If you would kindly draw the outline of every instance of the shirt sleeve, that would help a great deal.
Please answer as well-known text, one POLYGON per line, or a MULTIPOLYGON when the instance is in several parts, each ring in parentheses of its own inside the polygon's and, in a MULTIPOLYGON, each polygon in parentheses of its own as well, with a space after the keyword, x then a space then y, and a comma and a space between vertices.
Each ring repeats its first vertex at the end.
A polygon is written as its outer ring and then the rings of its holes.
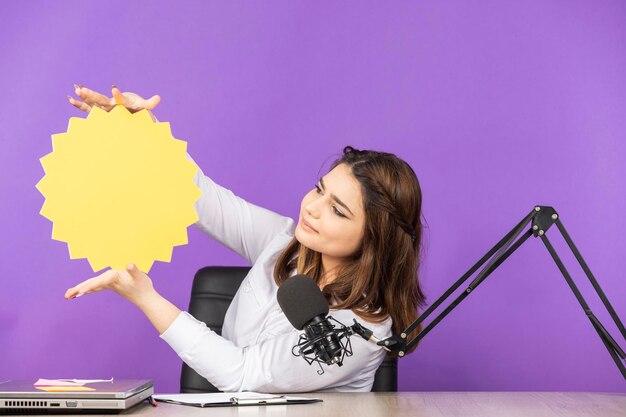
POLYGON ((181 312, 175 321, 161 336, 177 353, 181 359, 220 390, 226 392, 249 391, 278 393, 305 392, 338 389, 349 385, 354 390, 370 391, 375 373, 385 356, 385 351, 376 345, 357 336, 350 338, 353 355, 345 358, 343 367, 322 365, 325 372, 320 375, 317 363, 310 365, 301 357, 297 357, 292 354, 292 348, 298 341, 300 332, 294 330, 245 347, 239 347, 215 333, 204 324, 185 312, 181 312))
POLYGON ((233 250, 253 264, 257 259, 259 255, 275 236, 280 233, 294 228, 293 220, 250 203, 238 197, 229 190, 217 185, 198 168, 194 181, 203 194, 194 205, 199 219, 196 223, 197 227, 229 248, 233 250))

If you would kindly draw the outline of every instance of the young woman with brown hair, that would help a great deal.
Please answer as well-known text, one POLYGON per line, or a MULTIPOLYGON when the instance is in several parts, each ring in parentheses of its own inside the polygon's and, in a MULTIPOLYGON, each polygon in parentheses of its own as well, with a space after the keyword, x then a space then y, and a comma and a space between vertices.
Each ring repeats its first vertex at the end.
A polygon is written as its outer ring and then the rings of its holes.
MULTIPOLYGON (((421 219, 421 192, 418 180, 410 166, 392 154, 346 147, 331 169, 302 200, 298 222, 248 203, 216 184, 199 170, 195 180, 203 195, 196 203, 199 228, 248 260, 253 265, 227 312, 221 337, 156 293, 149 277, 131 264, 126 270, 109 270, 68 290, 65 296, 69 299, 88 293, 110 289, 137 305, 154 325, 160 335, 188 365, 223 391, 297 392, 321 390, 350 391, 370 391, 376 370, 386 355, 383 349, 358 337, 352 337, 353 356, 340 367, 328 367, 322 375, 317 375, 317 369, 291 354, 292 347, 298 342, 299 332, 290 325, 276 302, 276 292, 283 281, 296 274, 308 275, 317 283, 329 302, 333 318, 348 326, 356 318, 381 338, 400 332, 417 318, 419 306, 425 301, 418 280, 422 230, 421 219)), ((86 112, 95 106, 110 110, 115 104, 115 100, 77 85, 75 92, 82 100, 70 99, 70 103, 86 112)), ((122 93, 114 87, 113 96, 132 111, 154 108, 159 102, 158 95, 146 101, 133 93, 122 93)))

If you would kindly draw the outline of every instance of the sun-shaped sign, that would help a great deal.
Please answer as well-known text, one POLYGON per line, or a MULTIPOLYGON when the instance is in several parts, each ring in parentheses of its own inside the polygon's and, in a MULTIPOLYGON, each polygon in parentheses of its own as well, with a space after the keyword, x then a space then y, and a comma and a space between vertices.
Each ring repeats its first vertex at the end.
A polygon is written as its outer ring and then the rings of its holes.
POLYGON ((40 213, 53 222, 52 239, 67 242, 71 259, 86 258, 95 272, 107 267, 122 269, 133 262, 139 269, 148 272, 155 260, 170 262, 173 247, 187 243, 187 227, 198 219, 193 205, 201 193, 193 180, 198 168, 186 155, 186 142, 173 138, 169 123, 154 122, 147 109, 133 114, 118 104, 110 113, 94 107, 86 118, 70 118, 68 132, 52 135, 53 151, 40 159, 46 174, 36 186, 46 199, 40 213))

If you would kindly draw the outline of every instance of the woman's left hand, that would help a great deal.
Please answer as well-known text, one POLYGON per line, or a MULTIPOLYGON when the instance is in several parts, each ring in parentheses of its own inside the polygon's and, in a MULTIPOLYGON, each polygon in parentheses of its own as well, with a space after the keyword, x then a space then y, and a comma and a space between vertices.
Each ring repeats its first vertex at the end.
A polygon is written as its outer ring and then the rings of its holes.
POLYGON ((133 264, 129 264, 125 270, 109 270, 96 277, 87 280, 66 291, 65 298, 70 299, 91 293, 106 290, 112 290, 133 303, 139 305, 143 299, 156 294, 151 280, 148 275, 141 271, 133 264))

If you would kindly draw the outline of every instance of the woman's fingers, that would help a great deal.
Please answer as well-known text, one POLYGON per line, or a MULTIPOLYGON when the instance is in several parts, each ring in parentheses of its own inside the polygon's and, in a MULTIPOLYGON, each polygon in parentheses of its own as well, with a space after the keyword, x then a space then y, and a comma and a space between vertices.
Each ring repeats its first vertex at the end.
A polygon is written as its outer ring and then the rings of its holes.
POLYGON ((112 91, 113 99, 116 105, 120 104, 126 106, 124 107, 128 107, 130 103, 129 102, 129 101, 116 86, 112 86, 112 91))
POLYGON ((65 299, 70 299, 79 297, 85 294, 87 290, 92 289, 93 282, 93 278, 83 282, 72 288, 68 289, 64 295, 65 299))
POLYGON ((110 98, 83 86, 74 84, 74 89, 75 93, 81 100, 74 99, 68 96, 68 99, 71 104, 83 111, 88 112, 94 107, 98 107, 108 111, 112 110, 117 105, 122 105, 132 113, 140 111, 145 109, 150 110, 154 109, 160 102, 160 96, 155 95, 148 99, 143 98, 137 94, 128 92, 122 93, 120 89, 112 85, 112 98, 110 98))
POLYGON ((88 113, 91 109, 91 106, 90 106, 83 102, 75 99, 69 96, 67 97, 70 103, 71 104, 81 110, 88 113))
POLYGON ((110 289, 119 281, 119 273, 115 270, 109 270, 96 277, 87 280, 67 290, 64 297, 67 299, 75 298, 85 294, 110 289))
POLYGON ((151 110, 159 104, 160 100, 160 96, 156 95, 146 100, 142 97, 134 93, 129 92, 123 93, 116 86, 112 86, 112 91, 113 99, 116 104, 121 104, 134 113, 146 109, 151 110))
POLYGON ((85 87, 76 85, 75 90, 76 95, 80 97, 86 104, 92 107, 96 106, 108 111, 115 106, 115 100, 89 89, 85 87))
POLYGON ((136 94, 127 92, 123 93, 116 86, 112 86, 112 90, 113 100, 116 105, 122 105, 132 113, 142 110, 146 107, 146 100, 136 94))
POLYGON ((160 100, 161 100, 159 95, 155 95, 150 98, 146 100, 145 99, 146 105, 145 109, 151 110, 155 108, 160 102, 160 100))

